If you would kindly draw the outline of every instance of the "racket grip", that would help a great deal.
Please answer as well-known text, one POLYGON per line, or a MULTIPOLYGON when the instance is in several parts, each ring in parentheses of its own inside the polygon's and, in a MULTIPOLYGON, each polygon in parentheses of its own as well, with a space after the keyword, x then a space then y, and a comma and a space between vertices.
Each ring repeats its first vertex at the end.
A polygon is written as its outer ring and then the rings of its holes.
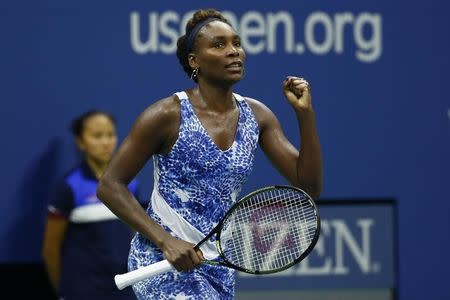
POLYGON ((171 270, 175 268, 166 260, 165 260, 143 267, 142 267, 132 271, 121 274, 115 275, 114 280, 117 287, 120 290, 137 282, 166 272, 171 270))

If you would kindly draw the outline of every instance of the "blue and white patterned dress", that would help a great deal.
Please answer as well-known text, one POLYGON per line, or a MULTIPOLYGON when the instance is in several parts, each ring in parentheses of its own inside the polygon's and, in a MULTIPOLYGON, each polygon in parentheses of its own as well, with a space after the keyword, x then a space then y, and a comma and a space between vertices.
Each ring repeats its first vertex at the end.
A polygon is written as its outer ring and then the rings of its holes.
MULTIPOLYGON (((147 211, 152 218, 177 237, 195 244, 210 232, 234 202, 252 170, 259 132, 257 121, 247 102, 239 94, 234 94, 239 110, 239 117, 234 142, 228 150, 222 150, 217 147, 200 122, 185 92, 176 93, 181 103, 181 120, 178 138, 168 155, 154 155, 154 187, 152 195, 152 202, 147 211)), ((220 266, 213 266, 204 264, 190 272, 169 272, 134 284, 133 288, 139 300, 140 299, 233 299, 234 295, 234 270, 220 266)), ((128 267, 132 270, 164 259, 161 250, 137 232, 131 244, 128 267)), ((205 257, 210 259, 208 249, 202 248, 205 257)))

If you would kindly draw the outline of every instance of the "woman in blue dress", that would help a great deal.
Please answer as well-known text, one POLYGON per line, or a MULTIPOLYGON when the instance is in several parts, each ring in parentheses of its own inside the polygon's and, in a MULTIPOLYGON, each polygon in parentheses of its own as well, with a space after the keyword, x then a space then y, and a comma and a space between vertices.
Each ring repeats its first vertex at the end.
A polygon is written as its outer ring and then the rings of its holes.
POLYGON ((234 272, 228 268, 201 264, 202 258, 213 258, 206 248, 196 251, 192 247, 213 228, 239 196, 242 187, 252 170, 256 150, 259 145, 280 173, 293 185, 301 187, 314 197, 320 194, 322 187, 322 166, 320 146, 308 82, 303 78, 288 76, 282 84, 284 95, 295 112, 300 130, 301 150, 294 147, 285 136, 277 119, 270 109, 258 100, 241 96, 233 91, 233 85, 243 79, 245 52, 241 46, 240 37, 219 11, 211 9, 197 11, 186 25, 186 34, 180 37, 177 44, 177 56, 181 65, 187 74, 197 84, 193 88, 177 92, 166 98, 157 101, 142 112, 106 170, 97 189, 97 195, 115 214, 137 231, 131 243, 128 265, 129 271, 167 258, 176 270, 134 284, 133 289, 138 299, 232 299, 234 295, 234 272), (126 186, 151 157, 154 164, 154 186, 149 207, 144 211, 126 186))

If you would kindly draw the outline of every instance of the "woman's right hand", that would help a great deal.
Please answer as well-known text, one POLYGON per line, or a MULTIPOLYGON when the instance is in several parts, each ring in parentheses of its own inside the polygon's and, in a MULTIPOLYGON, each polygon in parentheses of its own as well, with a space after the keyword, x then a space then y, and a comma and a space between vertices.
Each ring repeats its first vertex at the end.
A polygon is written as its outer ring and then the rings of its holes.
POLYGON ((178 239, 174 237, 169 234, 162 244, 161 249, 165 258, 174 266, 177 271, 190 271, 201 264, 204 258, 202 252, 194 249, 194 244, 178 239))

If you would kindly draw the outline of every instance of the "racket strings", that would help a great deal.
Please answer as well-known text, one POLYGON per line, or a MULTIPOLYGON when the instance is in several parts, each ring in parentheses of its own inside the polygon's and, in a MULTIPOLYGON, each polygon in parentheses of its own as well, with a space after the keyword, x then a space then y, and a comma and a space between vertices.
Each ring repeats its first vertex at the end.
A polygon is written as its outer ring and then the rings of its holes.
POLYGON ((229 262, 239 267, 259 272, 268 272, 288 266, 301 256, 309 247, 315 237, 318 225, 315 207, 307 196, 294 189, 273 189, 257 193, 245 201, 233 211, 225 221, 222 229, 220 241, 223 254, 229 262))

